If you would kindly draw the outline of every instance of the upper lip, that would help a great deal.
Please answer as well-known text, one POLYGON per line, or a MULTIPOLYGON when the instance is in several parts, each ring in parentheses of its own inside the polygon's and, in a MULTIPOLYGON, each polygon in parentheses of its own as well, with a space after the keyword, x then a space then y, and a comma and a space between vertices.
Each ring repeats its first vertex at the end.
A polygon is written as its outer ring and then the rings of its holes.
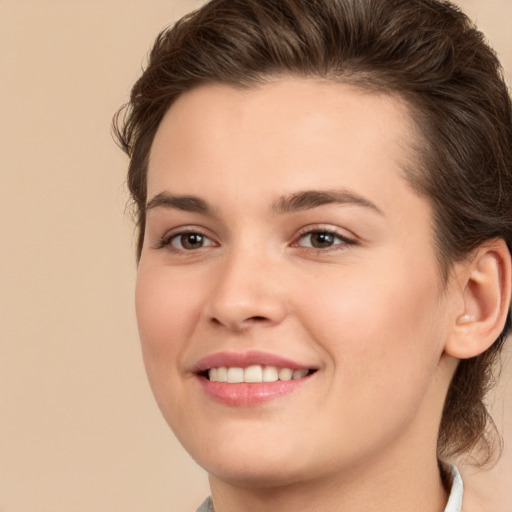
POLYGON ((195 372, 200 373, 212 368, 225 367, 238 367, 245 368, 252 365, 273 366, 284 368, 289 368, 293 370, 308 369, 314 369, 310 366, 304 365, 292 360, 270 353, 258 351, 248 351, 246 352, 220 352, 209 355, 199 360, 196 365, 195 372))

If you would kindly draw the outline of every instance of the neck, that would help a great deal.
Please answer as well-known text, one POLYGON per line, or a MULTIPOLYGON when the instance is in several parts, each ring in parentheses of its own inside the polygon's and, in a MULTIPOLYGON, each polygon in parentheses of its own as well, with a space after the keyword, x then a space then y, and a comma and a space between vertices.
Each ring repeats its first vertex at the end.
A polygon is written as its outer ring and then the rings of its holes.
POLYGON ((436 458, 412 460, 408 457, 398 461, 384 457, 369 468, 356 468, 352 467, 337 474, 307 482, 302 481, 280 486, 270 486, 258 487, 224 482, 212 476, 210 482, 216 512, 303 512, 320 509, 324 512, 400 512, 440 512, 444 510, 448 496, 443 486, 436 458))

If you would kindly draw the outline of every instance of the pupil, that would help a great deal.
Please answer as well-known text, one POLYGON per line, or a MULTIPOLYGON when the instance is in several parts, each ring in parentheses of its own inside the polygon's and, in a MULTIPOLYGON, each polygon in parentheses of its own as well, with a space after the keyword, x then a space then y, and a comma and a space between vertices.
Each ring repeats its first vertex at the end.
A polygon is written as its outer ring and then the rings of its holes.
POLYGON ((185 235, 182 239, 182 244, 185 249, 193 249, 198 248, 202 246, 203 238, 203 236, 199 234, 195 233, 185 235))
POLYGON ((314 248, 323 248, 328 247, 332 245, 334 241, 334 237, 331 233, 323 232, 313 233, 311 241, 314 248))

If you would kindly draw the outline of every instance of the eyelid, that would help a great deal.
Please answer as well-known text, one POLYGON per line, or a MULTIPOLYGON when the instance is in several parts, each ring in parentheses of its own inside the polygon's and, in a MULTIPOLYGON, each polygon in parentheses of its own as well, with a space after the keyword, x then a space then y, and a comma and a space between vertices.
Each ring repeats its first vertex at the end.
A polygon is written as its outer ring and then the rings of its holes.
POLYGON ((291 245, 293 247, 298 247, 307 250, 311 250, 317 252, 326 252, 336 250, 340 250, 344 247, 357 244, 357 240, 355 236, 346 236, 346 231, 331 225, 320 224, 318 225, 310 225, 303 228, 297 233, 291 245), (340 239, 342 243, 336 243, 329 247, 325 248, 318 248, 299 245, 299 241, 304 237, 315 233, 328 233, 340 239))
POLYGON ((174 228, 168 231, 159 239, 155 245, 155 249, 166 249, 174 253, 184 252, 191 253, 207 247, 218 246, 219 244, 209 232, 203 228, 193 225, 186 225, 174 228), (182 249, 172 246, 173 239, 188 234, 197 234, 209 239, 212 243, 194 250, 190 249, 182 249))

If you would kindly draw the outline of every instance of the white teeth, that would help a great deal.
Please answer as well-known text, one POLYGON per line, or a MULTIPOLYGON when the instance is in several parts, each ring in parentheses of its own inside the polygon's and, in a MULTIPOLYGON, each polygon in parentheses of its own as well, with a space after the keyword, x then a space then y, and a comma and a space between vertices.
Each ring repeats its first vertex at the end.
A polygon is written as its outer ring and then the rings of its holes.
POLYGON ((262 375, 263 382, 274 382, 278 380, 279 379, 278 372, 277 368, 274 366, 265 366, 263 370, 263 377, 262 375))
POLYGON ((217 373, 217 378, 219 382, 227 382, 227 368, 225 367, 219 367, 217 373))
POLYGON ((306 369, 301 369, 299 370, 294 370, 292 376, 293 379, 299 379, 306 376, 308 374, 308 370, 306 369))
POLYGON ((227 371, 227 382, 230 383, 239 383, 244 382, 244 369, 242 368, 234 367, 230 367, 227 371))
POLYGON ((280 368, 273 366, 252 365, 246 368, 236 367, 225 367, 211 368, 208 373, 209 380, 213 382, 217 382, 240 383, 244 382, 249 383, 274 382, 278 380, 287 381, 294 379, 299 379, 304 377, 310 373, 308 369, 293 370, 289 368, 280 368))
POLYGON ((287 381, 292 379, 293 374, 293 370, 288 368, 281 368, 279 371, 279 380, 283 381, 287 381))
POLYGON ((259 365, 255 365, 245 368, 244 373, 244 381, 246 382, 250 382, 255 383, 264 381, 263 380, 263 370, 261 366, 259 365))

